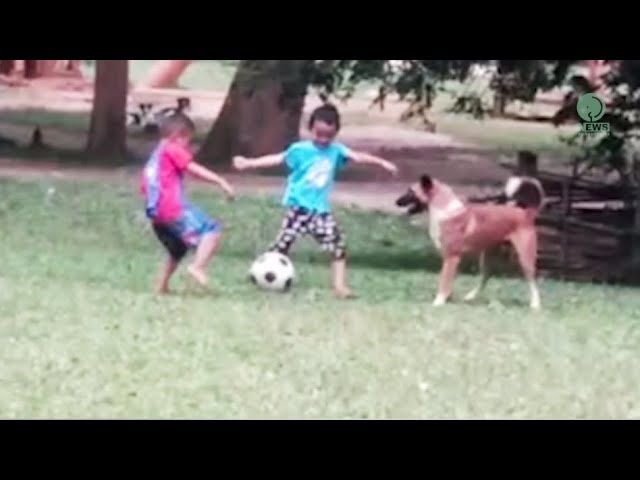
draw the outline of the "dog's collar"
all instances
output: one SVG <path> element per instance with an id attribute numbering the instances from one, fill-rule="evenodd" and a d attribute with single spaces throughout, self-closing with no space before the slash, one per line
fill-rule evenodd
<path id="1" fill-rule="evenodd" d="M 435 210 L 433 208 L 432 211 L 435 215 L 438 221 L 442 221 L 453 218 L 465 212 L 466 208 L 465 204 L 459 199 L 454 199 L 449 202 L 444 208 Z"/>

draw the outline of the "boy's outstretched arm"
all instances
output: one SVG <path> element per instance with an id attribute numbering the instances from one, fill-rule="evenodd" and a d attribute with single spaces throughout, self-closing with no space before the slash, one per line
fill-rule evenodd
<path id="1" fill-rule="evenodd" d="M 205 167 L 193 161 L 187 165 L 187 171 L 193 175 L 203 180 L 218 186 L 224 191 L 229 199 L 234 199 L 234 191 L 230 184 L 222 177 Z"/>
<path id="2" fill-rule="evenodd" d="M 365 152 L 356 151 L 349 149 L 347 155 L 348 159 L 355 163 L 360 164 L 365 164 L 379 166 L 393 175 L 397 175 L 397 167 L 392 163 L 386 160 L 376 156 L 370 154 Z"/>
<path id="3" fill-rule="evenodd" d="M 233 165 L 236 170 L 244 170 L 273 167 L 280 165 L 284 160 L 284 152 L 268 155 L 251 159 L 241 156 L 235 156 L 233 159 Z"/>

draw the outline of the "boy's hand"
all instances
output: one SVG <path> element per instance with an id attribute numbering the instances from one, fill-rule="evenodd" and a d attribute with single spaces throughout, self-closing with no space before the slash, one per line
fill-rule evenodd
<path id="1" fill-rule="evenodd" d="M 383 165 L 382 163 L 382 168 L 386 170 L 388 172 L 393 176 L 397 176 L 398 172 L 396 165 L 388 161 L 384 161 Z"/>
<path id="2" fill-rule="evenodd" d="M 235 193 L 233 187 L 232 187 L 228 184 L 223 187 L 227 200 L 229 201 L 233 201 L 235 198 Z"/>
<path id="3" fill-rule="evenodd" d="M 247 166 L 247 160 L 245 157 L 241 156 L 235 156 L 233 159 L 232 164 L 233 162 L 233 167 L 237 170 L 244 170 Z"/>
<path id="4" fill-rule="evenodd" d="M 378 167 L 382 168 L 391 174 L 391 175 L 396 176 L 398 172 L 397 167 L 392 163 L 386 160 L 368 153 L 364 152 L 349 150 L 348 154 L 348 158 L 355 162 L 355 163 L 362 164 L 374 165 Z"/>

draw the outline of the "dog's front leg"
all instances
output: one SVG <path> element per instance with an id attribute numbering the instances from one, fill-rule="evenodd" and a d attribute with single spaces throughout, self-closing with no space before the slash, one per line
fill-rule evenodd
<path id="1" fill-rule="evenodd" d="M 439 306 L 444 305 L 452 294 L 453 286 L 453 281 L 455 277 L 460 260 L 460 256 L 450 256 L 444 258 L 439 280 L 439 285 L 438 292 L 432 306 Z"/>

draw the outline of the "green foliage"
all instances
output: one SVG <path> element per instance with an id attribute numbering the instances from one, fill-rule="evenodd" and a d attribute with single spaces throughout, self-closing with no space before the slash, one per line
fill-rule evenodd
<path id="1" fill-rule="evenodd" d="M 497 65 L 497 74 L 493 77 L 490 87 L 499 94 L 505 97 L 507 101 L 516 100 L 531 102 L 539 90 L 548 90 L 561 84 L 565 80 L 570 67 L 575 64 L 576 60 L 498 60 Z"/>
<path id="2" fill-rule="evenodd" d="M 379 93 L 374 102 L 383 107 L 385 99 L 390 95 L 395 94 L 408 105 L 403 119 L 427 116 L 437 93 L 443 91 L 445 82 L 453 80 L 463 81 L 468 77 L 470 69 L 475 65 L 495 65 L 497 69 L 490 83 L 490 88 L 503 99 L 504 104 L 514 100 L 531 101 L 538 90 L 553 88 L 565 81 L 568 70 L 577 61 L 573 60 L 404 60 L 397 61 L 386 60 L 318 60 L 309 65 L 309 84 L 319 88 L 323 95 L 333 95 L 341 99 L 348 99 L 353 95 L 356 86 L 363 82 L 373 82 L 379 86 Z M 470 107 L 479 116 L 482 105 L 472 101 Z"/>
<path id="3" fill-rule="evenodd" d="M 474 93 L 465 93 L 467 94 L 458 95 L 455 99 L 454 103 L 448 111 L 452 113 L 464 113 L 469 114 L 476 119 L 484 119 L 487 109 L 480 94 Z"/>
<path id="4" fill-rule="evenodd" d="M 605 115 L 600 121 L 610 123 L 610 133 L 595 140 L 586 139 L 580 131 L 566 141 L 570 144 L 582 146 L 582 151 L 576 158 L 576 171 L 582 174 L 591 171 L 598 171 L 606 173 L 614 173 L 622 183 L 636 186 L 640 185 L 640 165 L 638 140 L 640 136 L 640 60 L 621 60 L 618 64 L 605 79 L 606 86 L 610 96 L 610 101 Z"/>
<path id="5" fill-rule="evenodd" d="M 436 96 L 445 90 L 446 81 L 465 81 L 472 67 L 477 65 L 494 66 L 496 70 L 489 87 L 500 96 L 504 104 L 514 100 L 531 101 L 539 89 L 548 89 L 563 83 L 569 69 L 576 61 L 570 60 L 368 60 L 239 60 L 234 85 L 249 94 L 262 85 L 276 78 L 283 86 L 281 102 L 296 101 L 305 95 L 309 87 L 316 88 L 323 99 L 333 98 L 344 101 L 352 97 L 360 85 L 367 83 L 378 87 L 378 95 L 373 102 L 383 108 L 386 99 L 392 95 L 407 103 L 407 108 L 401 118 L 406 120 L 414 117 L 427 118 Z M 470 107 L 476 117 L 480 117 L 484 107 L 472 99 Z"/>
<path id="6" fill-rule="evenodd" d="M 478 61 L 464 60 L 402 60 L 398 61 L 388 60 L 315 60 L 311 72 L 309 84 L 324 89 L 324 93 L 347 97 L 352 94 L 354 85 L 367 81 L 376 81 L 387 90 L 395 92 L 402 98 L 427 98 L 426 93 L 437 84 L 452 79 L 461 80 L 465 78 L 470 67 Z"/>

